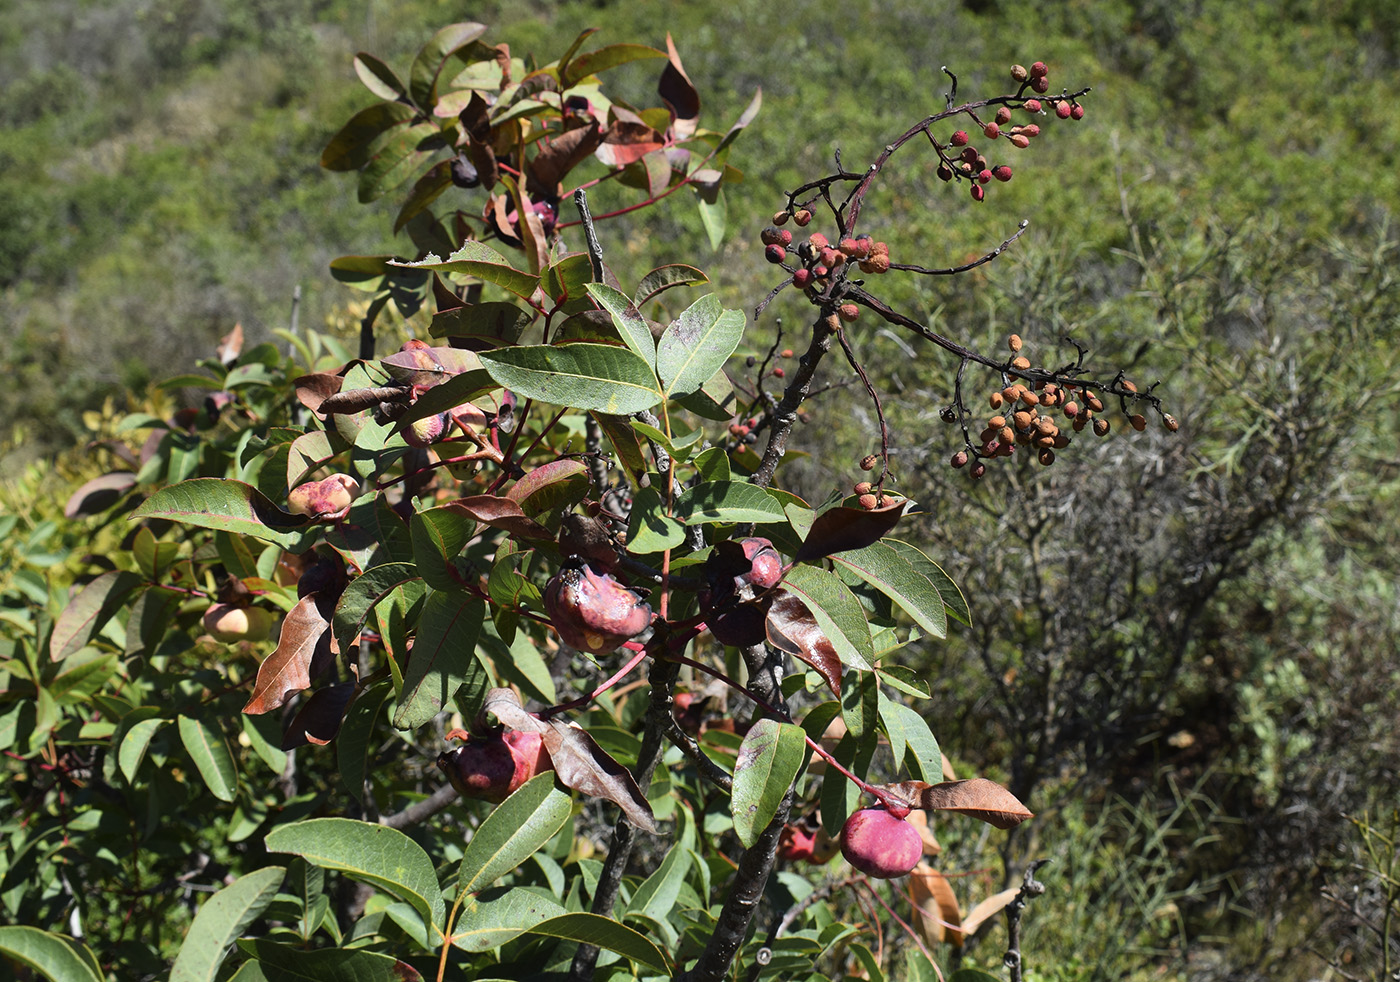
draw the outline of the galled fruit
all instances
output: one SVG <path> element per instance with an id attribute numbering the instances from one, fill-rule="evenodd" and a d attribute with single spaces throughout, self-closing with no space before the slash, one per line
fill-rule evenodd
<path id="1" fill-rule="evenodd" d="M 887 879 L 907 874 L 919 863 L 923 850 L 922 839 L 913 825 L 882 808 L 870 808 L 857 811 L 851 815 L 843 826 L 840 836 L 841 852 L 848 862 L 857 869 L 873 877 Z"/>
<path id="2" fill-rule="evenodd" d="M 572 647 L 595 654 L 611 652 L 651 625 L 652 613 L 649 605 L 609 574 L 596 572 L 587 563 L 575 562 L 565 566 L 547 584 L 543 599 L 552 624 L 564 642 Z"/>
<path id="3" fill-rule="evenodd" d="M 462 748 L 442 753 L 437 762 L 454 788 L 464 797 L 499 803 L 525 783 L 538 774 L 554 767 L 539 733 L 511 731 L 504 734 L 470 739 Z"/>

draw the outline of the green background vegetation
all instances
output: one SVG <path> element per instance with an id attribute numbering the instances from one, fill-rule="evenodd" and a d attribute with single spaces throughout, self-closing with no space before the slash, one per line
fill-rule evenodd
<path id="1" fill-rule="evenodd" d="M 730 158 L 747 180 L 726 190 L 731 227 L 719 255 L 711 255 L 686 194 L 603 230 L 608 259 L 624 281 L 663 261 L 709 266 L 726 305 L 751 307 L 773 283 L 756 241 L 782 190 L 828 170 L 834 147 L 855 167 L 943 100 L 947 64 L 972 94 L 1016 61 L 1046 60 L 1055 84 L 1092 84 L 1084 121 L 1054 125 L 982 206 L 938 183 L 926 158 L 910 152 L 865 213 L 868 231 L 889 241 L 896 261 L 952 265 L 995 245 L 1027 217 L 1032 228 L 1013 250 L 974 276 L 880 286 L 912 317 L 993 348 L 1013 329 L 1044 354 L 1069 332 L 1142 381 L 1159 379 L 1183 431 L 1074 447 L 1049 471 L 999 469 L 976 491 L 942 464 L 959 439 L 936 415 L 950 398 L 949 363 L 861 319 L 855 343 L 893 403 L 901 488 L 924 504 L 930 550 L 965 588 L 977 627 L 916 657 L 937 679 L 938 733 L 958 766 L 1004 779 L 1043 816 L 1002 850 L 1010 865 L 1049 855 L 1048 893 L 1028 915 L 1027 957 L 1042 977 L 1315 978 L 1332 958 L 1358 977 L 1372 977 L 1380 942 L 1364 927 L 1391 907 L 1351 817 L 1388 815 L 1400 763 L 1395 636 L 1395 259 L 1400 11 L 1369 2 L 977 2 L 480 4 L 328 0 L 18 0 L 0 22 L 0 275 L 7 424 L 5 509 L 19 518 L 6 549 L 58 554 L 76 546 L 45 525 L 84 469 L 65 449 L 84 439 L 104 399 L 145 406 L 147 381 L 189 367 L 238 321 L 256 341 L 286 323 L 298 285 L 303 323 L 351 332 L 350 294 L 325 273 L 333 256 L 411 248 L 388 238 L 389 206 L 357 207 L 350 182 L 316 164 L 328 135 L 369 99 L 349 68 L 354 50 L 370 50 L 397 67 L 441 23 L 479 19 L 518 53 L 554 54 L 583 27 L 603 27 L 599 40 L 662 43 L 669 28 L 706 102 L 701 122 L 722 128 L 762 85 L 764 109 Z M 874 425 L 853 392 L 814 405 L 804 480 L 815 496 L 852 481 Z M 987 845 L 949 829 L 943 869 L 982 868 Z M 799 337 L 805 312 L 785 298 L 771 312 Z M 641 96 L 653 73 L 617 76 Z M 994 966 L 996 940 L 973 953 Z"/>

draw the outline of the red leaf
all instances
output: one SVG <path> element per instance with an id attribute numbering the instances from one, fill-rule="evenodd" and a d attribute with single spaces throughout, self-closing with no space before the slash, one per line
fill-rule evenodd
<path id="1" fill-rule="evenodd" d="M 554 534 L 525 515 L 517 501 L 491 495 L 477 495 L 450 502 L 445 506 L 463 512 L 477 521 L 521 537 L 546 541 L 554 541 Z"/>
<path id="2" fill-rule="evenodd" d="M 839 696 L 841 688 L 842 665 L 835 647 L 818 626 L 815 617 L 800 599 L 786 590 L 778 589 L 773 599 L 766 618 L 766 631 L 769 642 L 779 649 L 795 656 L 813 667 L 822 677 L 834 693 Z"/>
<path id="3" fill-rule="evenodd" d="M 309 410 L 321 417 L 320 406 L 325 399 L 340 392 L 343 382 L 343 377 L 334 374 L 320 373 L 301 376 L 294 380 L 298 401 Z"/>
<path id="4" fill-rule="evenodd" d="M 1034 815 L 1013 794 L 999 784 L 984 778 L 928 784 L 918 781 L 908 781 L 882 786 L 883 789 L 911 806 L 929 811 L 939 810 L 962 813 L 988 823 L 999 829 L 1010 829 Z"/>
<path id="5" fill-rule="evenodd" d="M 318 648 L 324 645 L 329 652 L 329 623 L 317 607 L 317 594 L 310 594 L 297 603 L 283 621 L 277 648 L 260 666 L 252 695 L 243 710 L 244 714 L 259 715 L 281 707 L 296 694 L 311 685 L 313 666 L 318 661 L 327 661 L 323 654 L 318 660 Z"/>
<path id="6" fill-rule="evenodd" d="M 531 162 L 527 190 L 533 195 L 555 199 L 559 197 L 560 183 L 565 175 L 594 152 L 601 145 L 603 138 L 602 130 L 592 118 L 577 120 L 575 126 L 554 137 L 542 146 Z"/>
<path id="7" fill-rule="evenodd" d="M 550 511 L 562 503 L 574 504 L 586 494 L 588 486 L 587 470 L 582 461 L 571 459 L 562 459 L 542 464 L 523 476 L 506 492 L 507 499 L 516 502 L 527 515 L 531 516 Z"/>
<path id="8" fill-rule="evenodd" d="M 658 92 L 673 114 L 672 132 L 680 139 L 685 139 L 694 133 L 697 128 L 701 102 L 698 92 L 685 71 L 674 43 L 668 31 L 667 39 L 668 63 L 661 76 L 658 86 Z"/>
<path id="9" fill-rule="evenodd" d="M 840 506 L 829 509 L 815 520 L 803 544 L 793 559 L 793 563 L 822 558 L 836 553 L 864 548 L 876 542 L 894 528 L 912 502 L 907 499 L 901 498 L 873 510 Z"/>

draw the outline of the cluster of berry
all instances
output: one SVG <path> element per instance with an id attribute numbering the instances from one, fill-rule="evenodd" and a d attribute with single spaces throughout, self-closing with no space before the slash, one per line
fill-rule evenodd
<path id="1" fill-rule="evenodd" d="M 814 297 L 826 292 L 833 278 L 855 265 L 865 274 L 884 274 L 891 266 L 888 243 L 873 240 L 871 236 L 864 234 L 844 237 L 834 246 L 824 233 L 815 232 L 794 247 L 792 231 L 778 227 L 791 219 L 799 225 L 805 225 L 810 219 L 810 212 L 800 208 L 794 212 L 780 211 L 774 217 L 775 224 L 763 229 L 759 237 L 765 248 L 765 257 L 770 263 L 779 264 L 792 271 L 792 284 Z M 840 305 L 837 312 L 841 319 L 848 322 L 856 320 L 859 315 L 859 305 L 849 302 Z M 801 263 L 794 268 L 786 264 L 794 254 Z"/>

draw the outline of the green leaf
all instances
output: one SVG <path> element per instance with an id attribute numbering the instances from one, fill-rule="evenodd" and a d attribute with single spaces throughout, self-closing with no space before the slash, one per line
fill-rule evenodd
<path id="1" fill-rule="evenodd" d="M 821 785 L 821 800 L 820 811 L 824 828 L 832 838 L 838 838 L 842 827 L 854 808 L 860 796 L 860 791 L 854 783 L 829 770 Z M 870 774 L 870 764 L 878 743 L 878 732 L 872 728 L 864 737 L 859 739 L 849 732 L 842 737 L 832 755 L 854 774 Z"/>
<path id="2" fill-rule="evenodd" d="M 659 552 L 679 546 L 685 539 L 684 525 L 665 514 L 665 505 L 658 491 L 651 486 L 639 490 L 634 497 L 628 531 L 627 552 L 640 555 Z"/>
<path id="3" fill-rule="evenodd" d="M 393 102 L 406 94 L 407 89 L 390 67 L 379 59 L 365 52 L 359 52 L 353 61 L 353 66 L 358 77 L 373 94 L 386 101 Z"/>
<path id="4" fill-rule="evenodd" d="M 431 145 L 440 134 L 439 126 L 432 122 L 422 122 L 409 125 L 390 131 L 385 139 L 372 148 L 370 159 L 360 171 L 357 189 L 357 197 L 360 203 L 369 203 L 407 182 L 436 149 Z"/>
<path id="5" fill-rule="evenodd" d="M 158 731 L 170 721 L 166 719 L 149 718 L 143 720 L 139 720 L 130 726 L 121 737 L 118 749 L 118 762 L 121 770 L 128 782 L 134 784 L 136 774 L 145 755 L 150 742 Z M 149 710 L 152 714 L 159 711 L 153 707 L 142 707 L 134 712 Z"/>
<path id="6" fill-rule="evenodd" d="M 563 912 L 564 908 L 552 899 L 532 890 L 515 888 L 489 891 L 485 897 L 467 899 L 453 931 L 452 942 L 454 946 L 469 952 L 484 952 L 500 946 Z"/>
<path id="7" fill-rule="evenodd" d="M 439 271 L 474 277 L 494 284 L 527 300 L 539 285 L 539 279 L 537 275 L 514 268 L 502 254 L 479 242 L 472 240 L 465 243 L 444 261 L 431 253 L 421 261 L 403 263 L 395 261 L 391 265 Z"/>
<path id="8" fill-rule="evenodd" d="M 213 982 L 229 948 L 242 932 L 257 918 L 276 895 L 285 873 L 284 867 L 272 866 L 245 875 L 218 891 L 201 906 L 184 939 L 170 975 L 170 982 Z"/>
<path id="9" fill-rule="evenodd" d="M 129 571 L 114 570 L 101 574 L 85 586 L 66 606 L 55 622 L 49 642 L 49 653 L 52 661 L 60 661 L 85 646 L 120 608 L 131 593 L 143 585 L 140 577 Z"/>
<path id="10" fill-rule="evenodd" d="M 80 942 L 38 928 L 26 926 L 0 926 L 0 952 L 28 966 L 54 982 L 104 982 L 105 978 L 91 952 Z"/>
<path id="11" fill-rule="evenodd" d="M 566 939 L 589 944 L 614 952 L 664 974 L 670 974 L 670 968 L 662 951 L 642 934 L 612 919 L 591 913 L 569 913 L 548 919 L 526 933 Z"/>
<path id="12" fill-rule="evenodd" d="M 642 278 L 632 302 L 638 309 L 664 291 L 673 287 L 703 284 L 709 282 L 708 276 L 702 271 L 694 267 L 682 264 L 669 264 L 654 269 Z"/>
<path id="13" fill-rule="evenodd" d="M 417 974 L 407 975 L 399 969 L 402 963 L 392 956 L 362 949 L 344 948 L 329 948 L 306 950 L 296 945 L 282 944 L 263 938 L 239 940 L 238 948 L 256 960 L 245 963 L 258 966 L 266 982 L 402 982 L 406 978 L 416 978 Z"/>
<path id="14" fill-rule="evenodd" d="M 731 796 L 731 812 L 736 833 L 745 847 L 752 847 L 772 819 L 779 805 L 803 764 L 806 748 L 804 731 L 801 726 L 762 718 L 752 726 L 741 745 L 735 766 Z"/>
<path id="15" fill-rule="evenodd" d="M 722 187 L 718 186 L 708 189 L 697 186 L 697 202 L 702 224 L 705 229 L 712 250 L 717 250 L 722 244 L 727 217 L 727 207 Z"/>
<path id="16" fill-rule="evenodd" d="M 589 282 L 586 287 L 588 292 L 600 306 L 610 314 L 620 336 L 629 349 L 644 361 L 650 369 L 655 369 L 657 353 L 656 343 L 644 318 L 636 306 L 623 294 L 614 288 L 601 283 Z"/>
<path id="17" fill-rule="evenodd" d="M 423 916 L 424 921 L 440 932 L 445 911 L 433 864 L 426 852 L 404 833 L 386 826 L 339 818 L 318 818 L 281 826 L 268 833 L 265 842 L 268 851 L 297 854 L 324 868 L 342 871 L 351 877 L 371 884 L 408 903 Z"/>
<path id="18" fill-rule="evenodd" d="M 561 89 L 566 90 L 590 76 L 636 60 L 666 57 L 665 53 L 653 47 L 631 43 L 609 45 L 573 58 L 566 67 L 567 74 L 561 80 Z"/>
<path id="19" fill-rule="evenodd" d="M 763 489 L 754 485 L 735 481 L 702 482 L 682 493 L 676 501 L 675 514 L 686 526 L 716 522 L 733 523 L 763 523 L 784 521 L 783 508 Z"/>
<path id="20" fill-rule="evenodd" d="M 360 693 L 350 707 L 335 741 L 338 769 L 345 787 L 355 798 L 363 803 L 372 735 L 385 702 L 393 693 L 393 685 L 386 680 Z"/>
<path id="21" fill-rule="evenodd" d="M 459 889 L 462 894 L 477 893 L 518 866 L 553 838 L 570 818 L 572 804 L 570 796 L 555 787 L 555 774 L 550 770 L 531 779 L 508 797 L 487 816 L 468 843 L 459 869 Z"/>
<path id="22" fill-rule="evenodd" d="M 410 521 L 410 534 L 417 571 L 426 584 L 436 590 L 461 592 L 463 586 L 454 561 L 476 530 L 477 523 L 463 511 L 449 506 L 442 506 L 415 512 Z"/>
<path id="23" fill-rule="evenodd" d="M 887 538 L 880 541 L 899 553 L 910 565 L 913 570 L 928 579 L 940 595 L 948 614 L 964 625 L 971 626 L 970 612 L 966 601 L 957 585 L 947 573 L 918 548 L 900 540 Z"/>
<path id="24" fill-rule="evenodd" d="M 745 328 L 745 316 L 741 311 L 723 309 L 717 297 L 712 294 L 699 299 L 683 312 L 665 331 L 657 344 L 656 373 L 662 382 L 666 398 L 691 393 L 701 388 L 723 365 L 736 348 Z"/>
<path id="25" fill-rule="evenodd" d="M 436 88 L 438 77 L 444 63 L 451 55 L 484 35 L 488 29 L 486 25 L 472 22 L 461 22 L 442 27 L 417 53 L 410 69 L 409 92 L 414 103 L 425 112 L 431 112 L 436 100 Z"/>
<path id="26" fill-rule="evenodd" d="M 460 686 L 468 684 L 472 676 L 486 671 L 475 655 L 477 641 L 485 615 L 486 606 L 483 600 L 456 591 L 448 592 L 433 590 L 426 598 L 404 680 L 398 708 L 393 716 L 393 725 L 399 729 L 414 729 L 430 721 L 440 713 Z"/>
<path id="27" fill-rule="evenodd" d="M 878 713 L 878 700 L 879 690 L 877 678 L 874 673 L 849 669 L 843 675 L 841 695 L 843 720 L 852 736 L 860 737 L 874 730 Z"/>
<path id="28" fill-rule="evenodd" d="M 662 398 L 652 371 L 644 359 L 627 349 L 596 343 L 576 343 L 560 346 L 547 345 L 511 347 L 480 354 L 481 361 L 492 378 L 518 395 L 555 405 L 615 415 L 630 415 L 656 405 Z"/>
<path id="29" fill-rule="evenodd" d="M 382 140 L 385 133 L 413 118 L 415 114 L 412 107 L 396 102 L 384 102 L 369 107 L 355 114 L 332 138 L 321 153 L 321 166 L 330 171 L 355 171 L 367 163 L 376 144 Z"/>
<path id="30" fill-rule="evenodd" d="M 914 569 L 901 552 L 882 541 L 862 549 L 836 554 L 831 557 L 835 563 L 850 570 L 890 598 L 930 636 L 941 639 L 946 637 L 947 619 L 943 599 L 938 589 L 923 575 Z"/>
<path id="31" fill-rule="evenodd" d="M 782 585 L 803 600 L 827 638 L 832 642 L 843 664 L 864 671 L 872 671 L 873 648 L 865 615 L 859 601 L 834 573 L 814 566 L 798 565 L 789 570 Z"/>
<path id="32" fill-rule="evenodd" d="M 157 490 L 132 514 L 131 519 L 162 518 L 189 525 L 243 534 L 278 545 L 296 554 L 304 551 L 319 532 L 319 526 L 312 525 L 302 516 L 292 516 L 281 510 L 256 489 L 242 482 L 212 478 L 197 478 Z"/>
<path id="33" fill-rule="evenodd" d="M 663 921 L 669 917 L 679 897 L 684 881 L 690 870 L 693 852 L 682 843 L 676 843 L 669 850 L 659 866 L 634 892 L 627 906 L 627 915 L 641 915 Z"/>
<path id="34" fill-rule="evenodd" d="M 333 619 L 333 627 L 338 644 L 342 652 L 351 650 L 369 611 L 400 584 L 419 579 L 417 567 L 411 563 L 390 563 L 372 568 L 350 582 L 340 598 Z"/>
<path id="35" fill-rule="evenodd" d="M 222 731 L 213 723 L 182 715 L 178 716 L 178 729 L 184 745 L 209 790 L 221 801 L 232 802 L 237 794 L 237 773 L 231 753 Z"/>
<path id="36" fill-rule="evenodd" d="M 910 771 L 913 777 L 928 783 L 937 783 L 943 780 L 941 751 L 927 721 L 911 707 L 881 695 L 879 712 L 889 738 L 896 768 L 907 760 L 911 761 Z"/>

